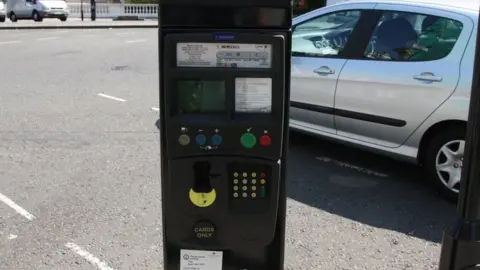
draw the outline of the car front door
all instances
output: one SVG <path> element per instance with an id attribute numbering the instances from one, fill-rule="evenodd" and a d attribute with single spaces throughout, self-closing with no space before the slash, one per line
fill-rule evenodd
<path id="1" fill-rule="evenodd" d="M 33 18 L 32 14 L 36 7 L 36 0 L 26 0 L 25 15 L 23 15 L 27 18 Z"/>
<path id="2" fill-rule="evenodd" d="M 457 13 L 412 6 L 388 4 L 379 4 L 374 8 L 383 14 L 371 37 L 362 59 L 350 60 L 345 64 L 338 82 L 335 99 L 335 121 L 338 135 L 365 142 L 393 148 L 401 146 L 408 138 L 454 91 L 459 80 L 459 66 L 473 28 L 473 22 L 468 18 Z"/>
<path id="3" fill-rule="evenodd" d="M 350 41 L 349 37 L 358 26 L 358 22 L 365 16 L 368 11 L 373 12 L 374 4 L 355 4 L 348 4 L 348 10 L 343 7 L 330 7 L 319 9 L 317 13 L 311 13 L 306 17 L 302 16 L 300 22 L 294 22 L 292 46 L 291 91 L 290 126 L 299 129 L 315 133 L 336 133 L 333 113 L 335 92 L 338 78 L 341 71 L 347 60 L 346 43 Z"/>

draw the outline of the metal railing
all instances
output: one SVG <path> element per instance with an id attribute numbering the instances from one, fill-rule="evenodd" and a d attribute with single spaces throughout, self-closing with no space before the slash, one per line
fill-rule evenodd
<path id="1" fill-rule="evenodd" d="M 102 3 L 96 3 L 96 18 L 116 18 L 122 16 L 138 16 L 138 18 L 149 19 L 153 19 L 157 18 L 158 14 L 158 4 L 124 4 Z M 68 3 L 68 7 L 70 12 L 70 17 L 80 17 L 82 5 L 79 3 Z M 90 3 L 83 3 L 83 8 L 84 16 L 90 16 Z"/>

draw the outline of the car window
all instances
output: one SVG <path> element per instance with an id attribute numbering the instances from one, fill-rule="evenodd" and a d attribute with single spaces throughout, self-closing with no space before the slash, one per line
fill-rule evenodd
<path id="1" fill-rule="evenodd" d="M 360 10 L 346 10 L 322 15 L 307 21 L 295 25 L 293 32 L 292 49 L 293 55 L 324 56 L 336 56 L 341 53 L 353 29 L 356 25 L 362 13 Z"/>
<path id="2" fill-rule="evenodd" d="M 403 61 L 429 61 L 441 59 L 449 55 L 457 41 L 461 33 L 463 26 L 461 22 L 443 17 L 421 14 L 386 11 L 382 16 L 376 28 L 373 32 L 372 36 L 364 54 L 365 58 L 380 60 Z"/>

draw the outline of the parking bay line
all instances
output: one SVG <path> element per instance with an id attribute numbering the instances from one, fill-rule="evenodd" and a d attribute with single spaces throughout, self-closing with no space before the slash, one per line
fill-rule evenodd
<path id="1" fill-rule="evenodd" d="M 46 37 L 44 38 L 40 38 L 36 40 L 38 41 L 45 41 L 50 40 L 59 39 L 59 37 Z"/>
<path id="2" fill-rule="evenodd" d="M 103 262 L 99 259 L 90 253 L 74 243 L 68 243 L 64 245 L 78 255 L 86 260 L 101 270 L 112 270 L 114 269 L 110 267 L 104 262 Z"/>
<path id="3" fill-rule="evenodd" d="M 339 161 L 326 157 L 316 157 L 316 159 L 325 162 L 331 162 L 342 167 L 345 167 L 363 173 L 376 176 L 379 177 L 386 178 L 389 176 L 386 174 L 382 173 L 371 170 L 357 166 L 343 162 Z"/>
<path id="4" fill-rule="evenodd" d="M 10 41 L 0 41 L 0 45 L 4 45 L 11 44 L 21 43 L 21 41 L 17 40 L 14 40 Z"/>
<path id="5" fill-rule="evenodd" d="M 132 32 L 122 32 L 114 34 L 119 36 L 123 35 L 130 35 L 134 33 Z"/>
<path id="6" fill-rule="evenodd" d="M 146 40 L 144 39 L 140 39 L 142 40 L 131 40 L 125 42 L 127 43 L 135 43 L 146 42 Z"/>
<path id="7" fill-rule="evenodd" d="M 127 102 L 125 101 L 127 100 L 123 99 L 116 97 L 108 95 L 102 93 L 98 93 L 97 95 L 102 97 L 118 101 L 123 102 Z"/>
<path id="8" fill-rule="evenodd" d="M 26 219 L 31 220 L 35 218 L 35 216 L 34 216 L 18 205 L 9 198 L 6 196 L 0 193 L 0 201 L 1 201 L 13 209 L 18 213 L 26 218 Z"/>

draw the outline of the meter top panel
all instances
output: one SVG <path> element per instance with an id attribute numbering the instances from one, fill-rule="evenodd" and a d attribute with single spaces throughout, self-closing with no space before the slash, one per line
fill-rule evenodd
<path id="1" fill-rule="evenodd" d="M 169 157 L 174 158 L 208 155 L 228 155 L 251 156 L 275 160 L 280 158 L 283 143 L 285 92 L 285 36 L 277 34 L 194 33 L 165 35 L 164 51 L 173 53 L 163 54 L 163 78 L 161 93 L 164 97 L 165 115 L 167 139 L 170 143 L 166 146 Z"/>
<path id="2" fill-rule="evenodd" d="M 184 27 L 195 28 L 214 28 L 218 29 L 227 28 L 263 28 L 290 29 L 292 24 L 292 7 L 290 1 L 280 0 L 212 0 L 164 0 L 160 2 L 159 15 L 159 25 L 161 29 Z"/>
<path id="3" fill-rule="evenodd" d="M 160 0 L 160 5 L 191 5 L 206 6 L 217 7 L 221 6 L 244 7 L 283 7 L 287 8 L 291 7 L 291 0 L 227 0 L 229 1 L 221 0 Z"/>

